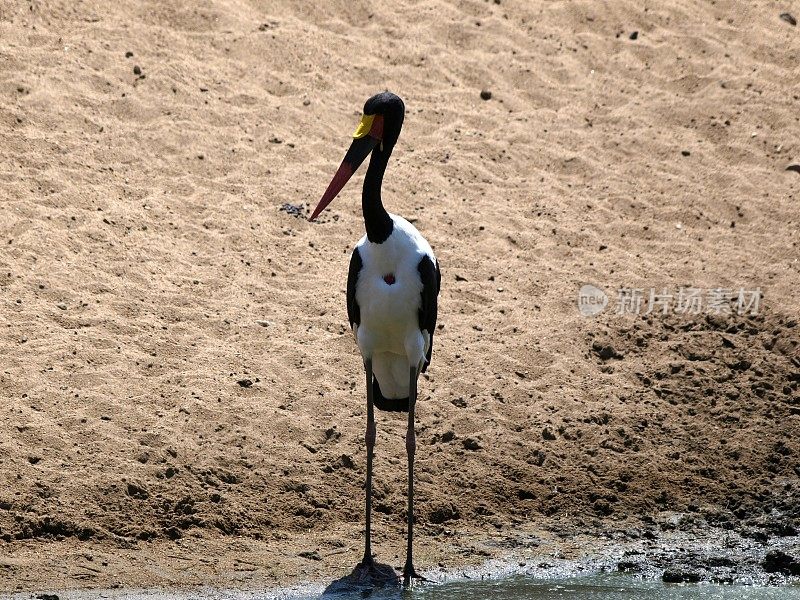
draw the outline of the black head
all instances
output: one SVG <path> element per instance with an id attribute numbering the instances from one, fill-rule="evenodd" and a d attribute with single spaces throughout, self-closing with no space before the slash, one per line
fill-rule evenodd
<path id="1" fill-rule="evenodd" d="M 384 91 L 373 96 L 366 101 L 363 112 L 366 116 L 375 115 L 382 115 L 384 123 L 382 141 L 385 147 L 393 147 L 397 141 L 403 124 L 405 109 L 404 103 L 400 97 L 388 91 Z"/>
<path id="2" fill-rule="evenodd" d="M 311 216 L 309 220 L 314 220 L 337 195 L 362 163 L 373 151 L 378 152 L 385 165 L 399 136 L 403 124 L 405 109 L 403 101 L 396 94 L 386 91 L 375 95 L 366 101 L 362 118 L 353 136 L 353 141 L 340 166 Z"/>

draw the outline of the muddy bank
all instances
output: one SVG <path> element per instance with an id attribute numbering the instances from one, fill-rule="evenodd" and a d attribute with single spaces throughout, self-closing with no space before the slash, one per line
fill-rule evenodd
<path id="1" fill-rule="evenodd" d="M 583 576 L 600 573 L 623 573 L 639 578 L 670 583 L 704 583 L 773 586 L 800 584 L 800 537 L 793 535 L 763 541 L 745 531 L 711 526 L 699 515 L 687 513 L 662 513 L 642 521 L 609 522 L 601 529 L 593 531 L 551 521 L 546 529 L 501 531 L 487 538 L 474 530 L 421 538 L 417 557 L 423 575 L 435 582 L 515 576 L 532 577 L 541 580 Z M 67 597 L 91 598 L 112 592 L 126 598 L 140 590 L 143 597 L 192 595 L 192 590 L 239 590 L 244 598 L 270 590 L 274 597 L 297 595 L 305 597 L 351 585 L 349 575 L 360 558 L 360 544 L 344 544 L 334 549 L 315 533 L 272 544 L 239 539 L 179 541 L 169 545 L 148 543 L 114 548 L 64 542 L 50 543 L 46 555 L 18 547 L 0 563 L 6 575 L 21 575 L 6 591 L 9 596 L 30 598 L 34 593 L 67 593 Z M 400 573 L 403 559 L 399 544 L 379 543 L 375 559 Z"/>

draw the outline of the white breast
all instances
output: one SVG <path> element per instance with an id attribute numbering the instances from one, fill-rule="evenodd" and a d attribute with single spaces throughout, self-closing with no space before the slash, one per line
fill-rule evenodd
<path id="1" fill-rule="evenodd" d="M 353 330 L 362 356 L 373 360 L 373 370 L 386 398 L 399 398 L 408 396 L 408 375 L 410 365 L 419 365 L 426 355 L 429 338 L 427 332 L 420 331 L 418 313 L 421 301 L 422 283 L 418 269 L 419 262 L 425 254 L 435 259 L 429 244 L 409 222 L 399 216 L 391 215 L 394 225 L 393 233 L 382 244 L 373 244 L 365 237 L 356 245 L 362 261 L 356 287 L 356 300 L 360 309 L 360 325 Z M 384 280 L 388 276 L 393 276 L 395 281 L 390 285 Z"/>

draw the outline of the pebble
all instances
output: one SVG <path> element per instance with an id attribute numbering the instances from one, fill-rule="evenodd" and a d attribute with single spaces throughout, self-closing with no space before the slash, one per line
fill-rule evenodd
<path id="1" fill-rule="evenodd" d="M 64 303 L 59 303 L 55 306 L 61 310 L 67 310 L 67 305 Z"/>
<path id="2" fill-rule="evenodd" d="M 270 144 L 271 143 L 279 144 L 283 143 L 283 140 L 282 139 L 277 137 L 278 136 L 274 136 L 269 139 Z"/>
<path id="3" fill-rule="evenodd" d="M 136 75 L 141 75 L 142 71 L 140 67 L 141 66 L 135 65 L 133 68 L 133 73 Z"/>
<path id="4" fill-rule="evenodd" d="M 134 53 L 132 51 L 128 51 L 125 54 L 125 56 L 126 58 L 130 58 L 134 56 Z"/>
<path id="5" fill-rule="evenodd" d="M 487 101 L 491 99 L 492 97 L 492 93 L 491 91 L 487 89 L 483 89 L 480 93 L 480 98 L 483 100 Z"/>
<path id="6" fill-rule="evenodd" d="M 800 164 L 792 164 L 786 167 L 787 172 L 788 171 L 794 171 L 800 174 Z"/>
<path id="7" fill-rule="evenodd" d="M 253 384 L 252 380 L 248 379 L 242 379 L 237 381 L 238 385 L 244 388 L 248 388 L 252 386 Z"/>
<path id="8" fill-rule="evenodd" d="M 780 14 L 780 18 L 786 22 L 793 26 L 797 26 L 797 21 L 793 15 L 787 12 Z"/>
<path id="9" fill-rule="evenodd" d="M 691 155 L 691 152 L 688 150 L 682 150 L 681 152 L 682 156 L 687 157 Z"/>
<path id="10" fill-rule="evenodd" d="M 305 106 L 309 106 L 311 103 L 312 102 L 308 99 L 304 99 L 303 101 L 303 105 Z"/>
<path id="11" fill-rule="evenodd" d="M 633 40 L 637 40 L 638 38 L 639 33 L 638 31 L 634 31 L 629 35 L 629 39 Z"/>
<path id="12" fill-rule="evenodd" d="M 297 217 L 304 217 L 304 204 L 298 204 L 284 203 L 279 207 L 279 211 L 285 212 L 290 215 Z"/>

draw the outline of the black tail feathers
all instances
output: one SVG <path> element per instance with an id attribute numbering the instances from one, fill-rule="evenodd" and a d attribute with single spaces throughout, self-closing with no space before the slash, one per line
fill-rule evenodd
<path id="1" fill-rule="evenodd" d="M 377 379 L 373 377 L 373 405 L 380 410 L 392 412 L 408 412 L 408 407 L 409 401 L 408 397 L 397 399 L 388 399 L 384 397 L 380 389 Z"/>

